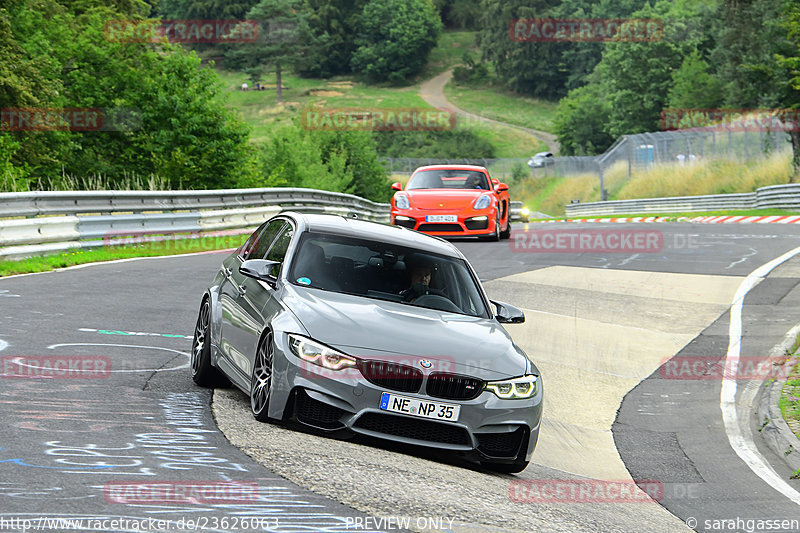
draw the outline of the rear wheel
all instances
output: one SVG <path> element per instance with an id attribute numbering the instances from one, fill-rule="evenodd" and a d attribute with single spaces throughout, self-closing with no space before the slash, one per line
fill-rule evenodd
<path id="1" fill-rule="evenodd" d="M 271 388 L 274 354 L 272 341 L 273 337 L 271 332 L 267 332 L 264 336 L 257 350 L 251 378 L 250 393 L 251 412 L 256 420 L 264 422 L 269 421 L 268 411 Z"/>
<path id="2" fill-rule="evenodd" d="M 202 304 L 197 321 L 193 339 L 192 349 L 190 362 L 192 378 L 196 384 L 206 387 L 226 386 L 230 383 L 226 377 L 216 368 L 211 363 L 211 346 L 210 323 L 211 318 L 210 303 L 207 298 Z"/>

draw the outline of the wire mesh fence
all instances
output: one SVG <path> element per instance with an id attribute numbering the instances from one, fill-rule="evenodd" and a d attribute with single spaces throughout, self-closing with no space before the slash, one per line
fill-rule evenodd
<path id="1" fill-rule="evenodd" d="M 493 177 L 505 180 L 533 175 L 537 177 L 553 175 L 566 177 L 584 174 L 596 174 L 602 179 L 603 172 L 622 161 L 626 165 L 629 178 L 636 171 L 663 164 L 685 165 L 703 159 L 730 159 L 744 161 L 760 159 L 779 151 L 792 150 L 789 135 L 786 131 L 759 128 L 740 130 L 728 129 L 703 128 L 645 133 L 621 136 L 604 154 L 593 156 L 572 156 L 543 158 L 538 161 L 526 158 L 473 159 L 463 158 L 383 158 L 382 162 L 392 174 L 410 174 L 419 166 L 435 164 L 471 164 L 487 167 Z"/>

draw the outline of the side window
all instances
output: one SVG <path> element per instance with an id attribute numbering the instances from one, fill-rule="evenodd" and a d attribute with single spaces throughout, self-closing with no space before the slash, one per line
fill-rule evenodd
<path id="1" fill-rule="evenodd" d="M 294 229 L 289 225 L 287 225 L 280 234 L 267 254 L 266 259 L 283 263 L 290 243 L 294 235 Z M 277 276 L 278 270 L 277 268 L 272 274 Z"/>
<path id="2" fill-rule="evenodd" d="M 268 224 L 264 223 L 255 230 L 240 247 L 238 251 L 239 256 L 246 258 L 249 254 L 253 247 L 258 237 Z"/>
<path id="3" fill-rule="evenodd" d="M 270 222 L 264 227 L 258 233 L 252 241 L 248 240 L 243 251 L 242 256 L 244 260 L 253 259 L 264 259 L 267 252 L 275 237 L 286 223 L 283 219 L 278 219 Z"/>

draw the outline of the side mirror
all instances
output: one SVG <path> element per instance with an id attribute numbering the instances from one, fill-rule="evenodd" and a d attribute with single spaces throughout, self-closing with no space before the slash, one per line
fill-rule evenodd
<path id="1" fill-rule="evenodd" d="M 496 306 L 497 311 L 495 317 L 499 323 L 524 323 L 525 319 L 524 314 L 520 309 L 506 303 L 497 301 L 491 301 L 492 304 Z"/>
<path id="2" fill-rule="evenodd" d="M 402 185 L 398 182 L 396 182 L 391 185 L 392 190 L 398 191 L 402 191 Z"/>
<path id="3" fill-rule="evenodd" d="M 503 192 L 508 190 L 509 189 L 507 184 L 503 183 L 498 183 L 496 186 L 496 191 L 499 192 Z"/>
<path id="4" fill-rule="evenodd" d="M 272 271 L 277 269 L 274 268 L 280 265 L 280 262 L 269 260 L 253 259 L 244 261 L 239 268 L 239 272 L 243 275 L 254 279 L 267 282 L 269 285 L 274 287 L 278 277 Z"/>
<path id="5" fill-rule="evenodd" d="M 495 178 L 492 178 L 491 180 L 493 185 L 496 187 L 500 182 L 499 183 L 499 179 Z"/>

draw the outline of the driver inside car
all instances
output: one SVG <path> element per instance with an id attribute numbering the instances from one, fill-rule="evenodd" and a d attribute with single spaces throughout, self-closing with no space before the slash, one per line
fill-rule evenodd
<path id="1" fill-rule="evenodd" d="M 404 302 L 413 303 L 418 297 L 429 294 L 444 296 L 444 292 L 439 290 L 430 288 L 430 284 L 432 273 L 432 267 L 427 264 L 422 263 L 411 266 L 410 271 L 410 283 L 409 287 L 400 293 Z"/>

